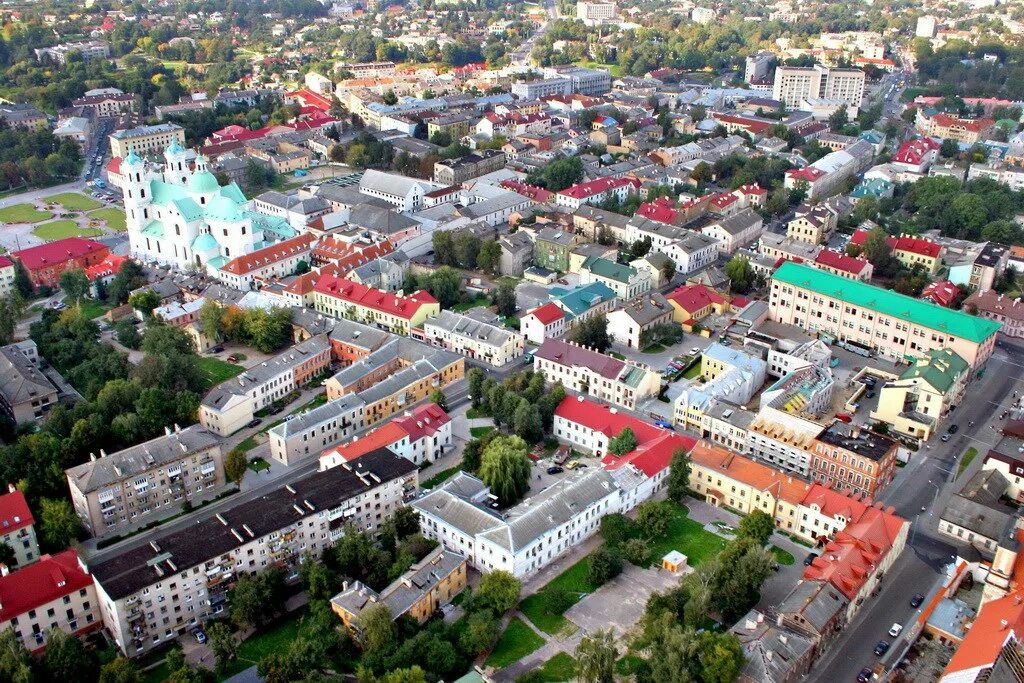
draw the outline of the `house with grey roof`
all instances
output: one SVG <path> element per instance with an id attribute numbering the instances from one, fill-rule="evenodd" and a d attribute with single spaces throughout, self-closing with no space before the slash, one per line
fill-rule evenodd
<path id="1" fill-rule="evenodd" d="M 501 251 L 499 271 L 502 275 L 521 276 L 525 269 L 533 262 L 533 242 L 525 231 L 519 231 L 502 237 L 498 241 Z"/>
<path id="2" fill-rule="evenodd" d="M 624 303 L 618 308 L 607 315 L 608 333 L 614 342 L 632 349 L 641 349 L 644 345 L 644 334 L 659 325 L 672 324 L 673 307 L 664 296 L 657 292 L 649 292 Z"/>
<path id="3" fill-rule="evenodd" d="M 424 339 L 431 344 L 473 359 L 480 360 L 496 367 L 502 367 L 521 358 L 524 352 L 525 339 L 519 332 L 506 328 L 497 315 L 484 308 L 475 308 L 463 314 L 448 310 L 441 310 L 437 316 L 427 319 L 423 325 Z"/>
<path id="4" fill-rule="evenodd" d="M 746 683 L 794 683 L 808 673 L 815 654 L 815 641 L 811 638 L 778 625 L 772 619 L 756 609 L 752 609 L 729 631 L 739 639 L 745 661 L 737 680 Z"/>
<path id="5" fill-rule="evenodd" d="M 411 504 L 421 515 L 421 533 L 439 542 L 446 549 L 466 556 L 471 566 L 482 572 L 504 569 L 518 578 L 531 576 L 571 549 L 597 533 L 604 515 L 622 511 L 621 491 L 610 473 L 601 468 L 573 471 L 536 495 L 530 495 L 502 513 L 491 507 L 493 500 L 485 484 L 464 471 Z"/>
<path id="6" fill-rule="evenodd" d="M 23 351 L 16 343 L 0 348 L 0 407 L 16 424 L 39 421 L 57 402 L 59 393 L 57 387 Z"/>
<path id="7" fill-rule="evenodd" d="M 321 452 L 338 444 L 364 429 L 364 413 L 365 401 L 357 394 L 347 394 L 306 411 L 287 416 L 284 421 L 267 431 L 271 458 L 286 465 L 291 465 L 309 458 L 318 458 Z"/>
<path id="8" fill-rule="evenodd" d="M 219 438 L 198 424 L 182 429 L 175 425 L 165 428 L 165 435 L 108 455 L 101 449 L 99 454 L 91 453 L 89 461 L 65 471 L 74 508 L 86 529 L 95 537 L 121 532 L 178 513 L 185 502 L 194 503 L 214 497 L 226 484 Z"/>
<path id="9" fill-rule="evenodd" d="M 993 559 L 1000 543 L 1010 538 L 1016 528 L 1017 510 L 1003 501 L 1010 484 L 1002 472 L 994 469 L 983 469 L 970 478 L 959 492 L 950 497 L 940 517 L 937 531 L 959 545 L 972 547 L 985 559 Z"/>
<path id="10" fill-rule="evenodd" d="M 428 192 L 441 188 L 440 184 L 411 178 L 397 174 L 368 169 L 364 172 L 359 184 L 359 193 L 384 200 L 396 207 L 401 211 L 413 211 L 423 207 L 424 195 Z"/>

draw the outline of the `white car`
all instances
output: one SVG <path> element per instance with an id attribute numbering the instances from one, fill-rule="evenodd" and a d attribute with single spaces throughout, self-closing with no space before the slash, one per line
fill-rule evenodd
<path id="1" fill-rule="evenodd" d="M 898 637 L 901 632 L 903 628 L 901 624 L 895 622 L 891 627 L 888 632 L 891 637 Z"/>

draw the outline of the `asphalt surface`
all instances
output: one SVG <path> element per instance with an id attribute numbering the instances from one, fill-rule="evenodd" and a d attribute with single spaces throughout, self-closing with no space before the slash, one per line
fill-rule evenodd
<path id="1" fill-rule="evenodd" d="M 961 428 L 946 444 L 934 437 L 930 448 L 919 451 L 877 500 L 896 508 L 896 513 L 913 522 L 907 547 L 882 580 L 878 594 L 865 604 L 849 626 L 832 643 L 810 672 L 808 681 L 853 681 L 862 668 L 875 666 L 879 658 L 872 653 L 878 640 L 894 641 L 886 634 L 893 622 L 906 625 L 916 619 L 921 610 L 910 607 L 910 598 L 916 593 L 929 594 L 941 582 L 945 569 L 955 558 L 957 549 L 936 531 L 938 518 L 949 496 L 980 468 L 985 452 L 998 438 L 991 425 L 1002 425 L 996 418 L 1012 401 L 1011 391 L 1024 389 L 1024 346 L 1003 341 L 997 348 L 982 377 L 969 385 L 965 399 L 942 425 L 942 434 L 953 423 Z M 952 481 L 959 457 L 971 445 L 978 449 L 979 454 L 956 482 Z"/>

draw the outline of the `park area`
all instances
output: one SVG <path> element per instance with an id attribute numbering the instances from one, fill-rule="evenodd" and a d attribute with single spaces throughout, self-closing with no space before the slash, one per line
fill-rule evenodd
<path id="1" fill-rule="evenodd" d="M 36 223 L 53 218 L 52 212 L 39 210 L 32 205 L 23 203 L 24 204 L 16 204 L 0 209 L 0 222 L 7 223 Z"/>
<path id="2" fill-rule="evenodd" d="M 95 237 L 103 234 L 102 230 L 95 228 L 81 227 L 73 220 L 57 220 L 39 224 L 32 230 L 32 234 L 46 241 L 51 241 L 73 237 Z"/>
<path id="3" fill-rule="evenodd" d="M 197 365 L 202 373 L 207 387 L 212 387 L 222 382 L 232 378 L 244 371 L 244 367 L 223 361 L 214 357 L 202 356 L 197 359 Z"/>
<path id="4" fill-rule="evenodd" d="M 113 231 L 122 232 L 126 230 L 126 219 L 125 212 L 117 208 L 109 207 L 90 211 L 87 215 L 92 220 L 99 220 L 105 222 L 108 228 Z"/>
<path id="5" fill-rule="evenodd" d="M 109 206 L 79 192 L 64 192 L 30 202 L 19 203 L 0 209 L 0 223 L 31 226 L 20 230 L 30 231 L 32 236 L 46 242 L 75 237 L 93 238 L 102 236 L 108 232 L 124 232 L 127 226 L 125 212 L 120 208 Z M 17 242 L 19 233 L 24 240 L 28 233 L 15 231 L 5 237 L 11 241 L 4 244 L 9 250 L 32 245 L 33 241 L 29 239 L 27 244 Z"/>
<path id="6" fill-rule="evenodd" d="M 66 192 L 47 197 L 44 201 L 47 203 L 55 203 L 60 204 L 66 211 L 88 211 L 101 208 L 104 204 L 85 195 L 75 192 Z"/>

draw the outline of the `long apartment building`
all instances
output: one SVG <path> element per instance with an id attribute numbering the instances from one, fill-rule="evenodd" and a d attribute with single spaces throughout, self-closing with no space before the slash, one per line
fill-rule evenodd
<path id="1" fill-rule="evenodd" d="M 420 327 L 427 318 L 440 313 L 440 305 L 428 292 L 421 290 L 406 296 L 401 296 L 352 281 L 335 275 L 325 274 L 316 282 L 314 290 L 314 307 L 318 312 L 338 318 L 347 318 L 378 327 L 397 334 L 408 335 L 411 329 Z"/>
<path id="2" fill-rule="evenodd" d="M 524 352 L 525 340 L 523 335 L 504 327 L 496 315 L 483 308 L 478 308 L 462 314 L 447 310 L 441 311 L 437 316 L 427 319 L 423 326 L 423 340 L 436 346 L 469 358 L 485 362 L 496 367 L 503 367 L 521 358 Z"/>
<path id="3" fill-rule="evenodd" d="M 91 454 L 89 462 L 65 470 L 73 506 L 84 527 L 95 537 L 123 531 L 177 513 L 185 502 L 193 503 L 210 498 L 226 484 L 220 441 L 213 433 L 197 424 L 182 430 L 176 425 L 162 436 L 108 455 L 101 450 L 99 456 Z"/>
<path id="4" fill-rule="evenodd" d="M 291 465 L 319 455 L 323 451 L 360 432 L 364 427 L 364 417 L 365 401 L 357 394 L 348 394 L 309 410 L 287 418 L 282 423 L 267 430 L 271 458 L 285 465 Z"/>
<path id="5" fill-rule="evenodd" d="M 182 147 L 185 143 L 184 129 L 177 124 L 163 123 L 162 124 L 141 126 L 117 131 L 109 136 L 112 157 L 123 158 L 128 156 L 129 151 L 133 151 L 140 156 L 162 154 L 174 140 Z"/>
<path id="6" fill-rule="evenodd" d="M 889 359 L 917 358 L 932 350 L 948 348 L 954 351 L 975 370 L 983 367 L 994 349 L 999 323 L 943 307 L 862 282 L 845 278 L 802 264 L 786 261 L 772 275 L 769 302 L 769 316 L 774 321 L 786 323 L 856 345 Z"/>
<path id="7" fill-rule="evenodd" d="M 349 442 L 321 452 L 319 461 L 321 470 L 334 467 L 346 462 L 351 462 L 374 450 L 383 447 L 421 467 L 432 462 L 444 453 L 452 444 L 452 429 L 451 418 L 439 405 L 428 402 L 391 419 L 371 432 L 352 438 Z"/>
<path id="8" fill-rule="evenodd" d="M 772 97 L 792 108 L 800 108 L 805 99 L 816 98 L 842 101 L 852 108 L 859 108 L 863 98 L 865 83 L 865 73 L 857 69 L 833 69 L 819 65 L 811 67 L 792 67 L 779 65 L 776 70 Z"/>
<path id="9" fill-rule="evenodd" d="M 272 567 L 295 571 L 304 552 L 318 554 L 340 539 L 347 525 L 371 532 L 394 513 L 419 484 L 415 465 L 383 448 L 352 463 L 313 473 L 255 499 L 240 503 L 177 532 L 151 534 L 150 542 L 120 550 L 91 566 L 102 618 L 118 647 L 129 657 L 138 656 L 185 633 L 208 618 L 224 614 L 229 589 L 242 573 L 258 573 Z"/>
<path id="10" fill-rule="evenodd" d="M 648 397 L 657 396 L 661 387 L 661 376 L 646 366 L 614 358 L 560 339 L 549 338 L 536 350 L 534 364 L 536 372 L 543 372 L 547 381 L 551 383 L 561 383 L 568 389 L 631 409 Z"/>
<path id="11" fill-rule="evenodd" d="M 310 381 L 329 367 L 331 360 L 331 347 L 326 334 L 321 334 L 304 341 L 268 360 L 248 368 L 241 374 L 214 387 L 202 400 L 199 410 L 199 421 L 204 427 L 221 436 L 229 436 L 249 422 L 257 411 L 268 406 Z"/>

